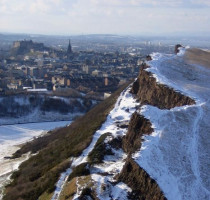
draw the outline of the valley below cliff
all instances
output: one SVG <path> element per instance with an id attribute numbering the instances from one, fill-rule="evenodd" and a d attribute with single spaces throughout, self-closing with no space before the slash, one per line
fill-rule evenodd
<path id="1" fill-rule="evenodd" d="M 21 199 L 59 200 L 74 199 L 130 199 L 134 200 L 153 199 L 185 200 L 192 199 L 209 199 L 210 193 L 209 170 L 209 152 L 210 146 L 209 142 L 210 80 L 210 72 L 204 61 L 200 62 L 195 51 L 196 62 L 187 55 L 194 56 L 190 49 L 180 47 L 178 55 L 153 53 L 150 60 L 142 64 L 139 75 L 135 81 L 128 86 L 124 86 L 113 95 L 96 106 L 84 116 L 74 122 L 69 126 L 52 132 L 25 145 L 13 155 L 17 158 L 26 153 L 31 152 L 36 154 L 20 165 L 20 169 L 12 175 L 12 181 L 5 189 L 4 200 Z"/>
<path id="2" fill-rule="evenodd" d="M 15 124 L 31 123 L 55 121 L 67 121 L 72 120 L 82 115 L 92 108 L 95 104 L 96 105 L 99 101 L 92 99 L 86 98 L 81 95 L 78 97 L 65 97 L 52 95 L 33 93 L 29 94 L 22 94 L 3 96 L 0 97 L 0 125 Z"/>

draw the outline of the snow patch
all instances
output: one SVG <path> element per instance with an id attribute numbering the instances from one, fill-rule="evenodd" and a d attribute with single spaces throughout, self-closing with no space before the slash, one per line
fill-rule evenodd
<path id="1" fill-rule="evenodd" d="M 92 178 L 95 182 L 97 185 L 96 194 L 97 192 L 97 197 L 101 200 L 111 200 L 109 199 L 118 200 L 127 200 L 127 192 L 131 192 L 131 189 L 125 184 L 121 182 L 116 184 L 115 186 L 111 185 L 108 179 L 108 177 L 99 175 L 97 174 L 92 174 Z"/>

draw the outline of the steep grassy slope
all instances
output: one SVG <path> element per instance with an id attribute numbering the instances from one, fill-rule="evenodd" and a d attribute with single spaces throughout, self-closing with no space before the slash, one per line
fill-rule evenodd
<path id="1" fill-rule="evenodd" d="M 13 180 L 10 185 L 6 187 L 6 193 L 3 199 L 6 200 L 22 199 L 33 200 L 37 199 L 42 193 L 46 192 L 51 193 L 55 188 L 55 184 L 59 177 L 60 173 L 66 169 L 70 164 L 69 158 L 79 156 L 84 149 L 90 144 L 92 137 L 96 130 L 100 128 L 101 124 L 105 121 L 107 115 L 113 107 L 118 97 L 121 92 L 128 84 L 126 84 L 117 91 L 110 97 L 95 107 L 84 116 L 80 118 L 74 122 L 68 127 L 62 128 L 34 141 L 27 144 L 20 149 L 15 155 L 16 157 L 21 155 L 29 151 L 35 152 L 39 151 L 39 153 L 31 157 L 31 158 L 20 165 L 19 170 L 12 175 Z"/>

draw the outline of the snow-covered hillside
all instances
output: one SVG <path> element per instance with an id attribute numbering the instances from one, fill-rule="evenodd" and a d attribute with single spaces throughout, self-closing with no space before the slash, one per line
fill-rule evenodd
<path id="1" fill-rule="evenodd" d="M 209 172 L 210 160 L 210 104 L 210 69 L 202 66 L 190 64 L 184 58 L 184 51 L 179 55 L 167 55 L 156 53 L 152 55 L 152 61 L 148 62 L 149 67 L 147 70 L 153 73 L 157 81 L 163 84 L 167 85 L 196 100 L 196 105 L 178 107 L 168 110 L 162 110 L 155 107 L 147 105 L 142 107 L 141 112 L 144 116 L 150 120 L 154 129 L 152 135 L 143 137 L 145 140 L 140 151 L 133 155 L 137 163 L 147 171 L 151 177 L 155 179 L 165 195 L 169 200 L 188 199 L 210 199 L 210 176 Z"/>

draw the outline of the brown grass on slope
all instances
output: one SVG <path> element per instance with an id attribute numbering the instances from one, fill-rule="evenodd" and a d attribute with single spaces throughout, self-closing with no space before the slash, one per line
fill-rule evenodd
<path id="1" fill-rule="evenodd" d="M 6 194 L 3 199 L 6 200 L 22 199 L 31 200 L 37 200 L 39 196 L 46 192 L 51 194 L 55 188 L 55 184 L 57 181 L 61 172 L 65 171 L 70 165 L 69 158 L 79 156 L 86 147 L 91 143 L 93 135 L 100 127 L 113 107 L 115 103 L 121 92 L 128 84 L 126 84 L 117 91 L 107 99 L 96 106 L 85 115 L 73 122 L 70 126 L 62 128 L 50 134 L 39 139 L 37 143 L 37 139 L 24 147 L 22 147 L 20 151 L 17 152 L 15 156 L 19 156 L 23 153 L 30 151 L 36 152 L 39 151 L 35 156 L 33 156 L 26 161 L 21 164 L 18 171 L 14 172 L 12 176 L 13 181 L 11 183 L 6 189 Z"/>
<path id="2" fill-rule="evenodd" d="M 207 68 L 210 68 L 210 53 L 209 51 L 205 51 L 201 49 L 195 48 L 190 48 L 189 50 L 188 48 L 185 54 L 185 57 L 186 61 L 190 63 L 191 64 L 196 64 L 201 65 Z"/>

